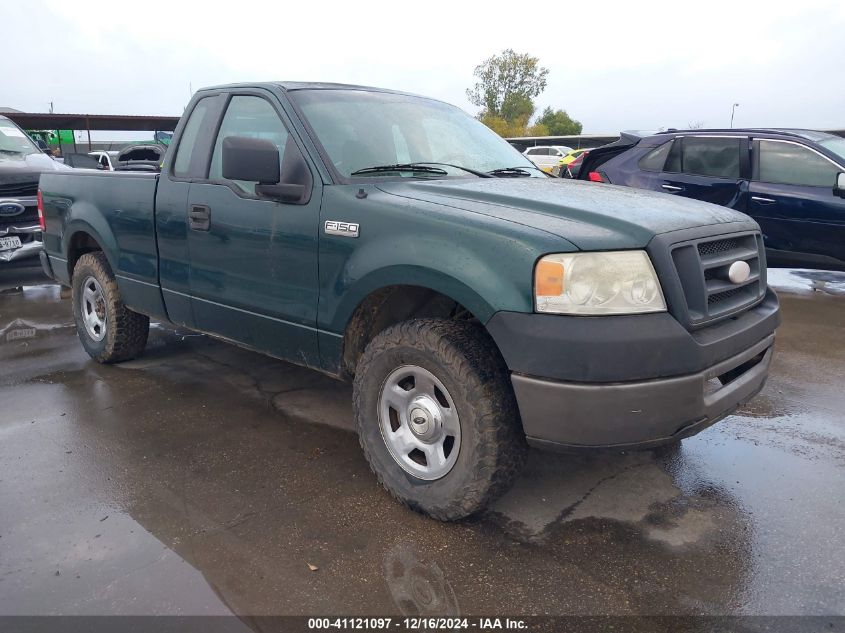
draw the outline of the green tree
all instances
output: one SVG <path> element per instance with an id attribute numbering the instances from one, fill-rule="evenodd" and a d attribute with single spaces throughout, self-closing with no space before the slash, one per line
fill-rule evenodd
<path id="1" fill-rule="evenodd" d="M 532 100 L 524 94 L 512 93 L 505 98 L 502 104 L 501 109 L 500 116 L 507 121 L 515 123 L 519 121 L 527 122 L 533 115 L 535 111 L 535 107 Z"/>
<path id="2" fill-rule="evenodd" d="M 510 49 L 505 49 L 501 54 L 492 56 L 475 68 L 474 75 L 477 79 L 476 85 L 467 90 L 467 96 L 471 103 L 482 109 L 478 118 L 496 117 L 512 123 L 524 116 L 526 124 L 534 111 L 533 98 L 537 96 L 545 89 L 548 69 L 539 66 L 539 59 L 528 54 L 517 53 Z"/>
<path id="3" fill-rule="evenodd" d="M 546 107 L 537 120 L 535 124 L 545 126 L 548 130 L 548 134 L 553 136 L 572 135 L 580 134 L 582 130 L 582 124 L 578 121 L 571 118 L 565 110 L 554 110 L 550 107 Z"/>

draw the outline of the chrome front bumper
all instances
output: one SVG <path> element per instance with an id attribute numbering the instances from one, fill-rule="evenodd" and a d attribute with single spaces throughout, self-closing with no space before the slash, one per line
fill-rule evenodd
<path id="1" fill-rule="evenodd" d="M 23 242 L 22 246 L 18 248 L 10 250 L 0 251 L 0 264 L 7 262 L 17 261 L 33 257 L 38 257 L 39 252 L 43 249 L 43 244 L 39 238 L 41 231 L 39 224 L 30 225 L 28 224 L 20 226 L 15 225 L 0 227 L 0 237 L 11 236 L 33 236 L 30 241 Z"/>

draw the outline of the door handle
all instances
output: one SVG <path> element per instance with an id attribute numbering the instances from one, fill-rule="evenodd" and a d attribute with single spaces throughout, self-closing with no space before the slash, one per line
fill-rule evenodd
<path id="1" fill-rule="evenodd" d="M 188 222 L 190 230 L 203 231 L 208 231 L 210 227 L 210 207 L 203 205 L 191 205 L 188 214 Z"/>
<path id="2" fill-rule="evenodd" d="M 676 192 L 681 191 L 683 191 L 683 187 L 676 186 L 667 184 L 660 185 L 664 190 Z"/>
<path id="3" fill-rule="evenodd" d="M 765 197 L 755 196 L 751 196 L 751 200 L 762 204 L 769 204 L 777 202 L 775 201 L 777 200 Z"/>

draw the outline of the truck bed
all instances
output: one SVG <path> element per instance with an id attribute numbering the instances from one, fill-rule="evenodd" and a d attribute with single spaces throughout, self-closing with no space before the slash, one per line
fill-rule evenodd
<path id="1" fill-rule="evenodd" d="M 39 185 L 44 200 L 46 228 L 44 235 L 44 248 L 57 279 L 69 285 L 74 262 L 66 260 L 64 254 L 73 251 L 70 246 L 85 234 L 95 233 L 94 237 L 105 253 L 116 277 L 127 305 L 149 312 L 151 306 L 161 306 L 161 295 L 158 285 L 158 266 L 155 225 L 155 195 L 159 174 L 124 172 L 104 172 L 75 170 L 68 172 L 45 173 L 41 177 Z"/>

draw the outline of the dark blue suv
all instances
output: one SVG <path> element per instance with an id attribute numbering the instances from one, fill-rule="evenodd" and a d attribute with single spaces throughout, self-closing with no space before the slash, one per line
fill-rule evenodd
<path id="1" fill-rule="evenodd" d="M 845 269 L 845 138 L 810 130 L 764 129 L 670 131 L 643 137 L 626 133 L 615 143 L 592 151 L 583 162 L 580 179 L 648 189 L 707 201 L 747 213 L 759 223 L 763 231 L 769 264 L 824 268 Z"/>

